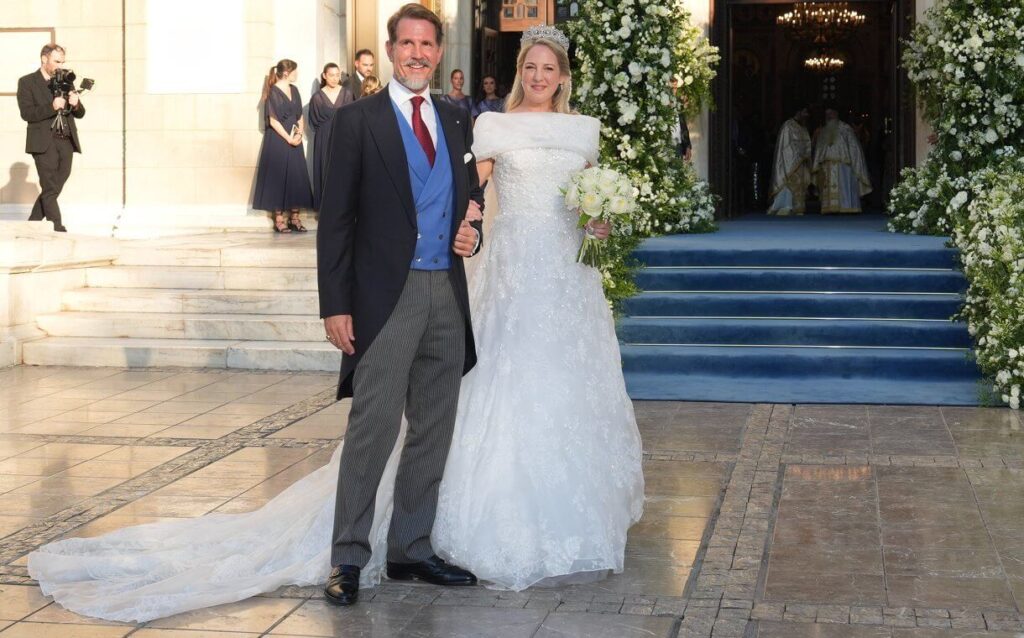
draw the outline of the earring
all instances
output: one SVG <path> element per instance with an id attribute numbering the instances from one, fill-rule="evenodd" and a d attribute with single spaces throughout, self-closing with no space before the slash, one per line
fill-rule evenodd
<path id="1" fill-rule="evenodd" d="M 552 97 L 556 97 L 560 95 L 563 89 L 563 84 L 560 83 L 558 87 Z"/>

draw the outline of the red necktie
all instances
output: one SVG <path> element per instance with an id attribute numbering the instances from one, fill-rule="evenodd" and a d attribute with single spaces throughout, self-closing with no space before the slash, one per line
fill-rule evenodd
<path id="1" fill-rule="evenodd" d="M 414 133 L 427 157 L 429 164 L 433 167 L 435 159 L 435 150 L 433 142 L 429 132 L 422 118 L 420 107 L 425 100 L 422 96 L 415 96 L 410 99 L 413 105 L 412 120 L 412 126 Z"/>

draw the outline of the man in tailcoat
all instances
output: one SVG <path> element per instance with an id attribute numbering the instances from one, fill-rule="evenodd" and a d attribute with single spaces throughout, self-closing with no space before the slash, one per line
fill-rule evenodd
<path id="1" fill-rule="evenodd" d="M 430 540 L 440 485 L 452 437 L 461 378 L 476 362 L 463 259 L 476 253 L 482 240 L 482 225 L 466 221 L 467 211 L 477 216 L 484 202 L 472 153 L 472 123 L 462 110 L 432 97 L 428 85 L 442 54 L 443 37 L 441 20 L 421 4 L 409 3 L 389 19 L 387 52 L 394 66 L 394 78 L 384 90 L 338 110 L 332 124 L 330 150 L 317 239 L 320 308 L 328 340 L 343 351 L 338 397 L 353 397 L 341 460 L 331 558 L 333 569 L 324 592 L 328 601 L 346 606 L 357 601 L 360 572 L 371 556 L 371 530 L 378 484 L 398 436 L 404 413 L 408 425 L 394 486 L 394 507 L 388 530 L 387 574 L 390 579 L 418 579 L 441 585 L 475 585 L 475 576 L 435 556 Z"/>

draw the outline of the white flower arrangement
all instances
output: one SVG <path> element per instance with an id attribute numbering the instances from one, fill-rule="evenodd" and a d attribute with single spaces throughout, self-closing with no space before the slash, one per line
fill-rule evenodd
<path id="1" fill-rule="evenodd" d="M 623 175 L 613 169 L 598 167 L 588 167 L 573 176 L 564 192 L 565 202 L 568 209 L 579 212 L 579 228 L 585 228 L 593 220 L 612 224 L 613 233 L 629 235 L 633 231 L 629 220 L 637 210 L 637 197 L 639 190 Z M 605 259 L 604 248 L 604 240 L 597 239 L 589 231 L 585 233 L 580 249 L 577 254 L 577 262 L 598 268 L 604 266 Z"/>
<path id="2" fill-rule="evenodd" d="M 969 284 L 965 305 L 959 316 L 968 322 L 969 330 L 977 344 L 976 351 L 978 363 L 984 373 L 993 380 L 995 394 L 1013 409 L 1020 409 L 1021 400 L 1020 393 L 1024 382 L 1024 308 L 1024 157 L 1012 157 L 974 173 L 969 202 L 955 220 L 952 240 L 960 249 L 962 262 Z"/>
<path id="3" fill-rule="evenodd" d="M 947 213 L 948 195 L 945 182 L 953 182 L 993 163 L 1006 155 L 1006 149 L 1019 152 L 1024 146 L 1024 58 L 1020 45 L 1024 38 L 1024 7 L 1019 0 L 940 0 L 917 26 L 903 59 L 909 78 L 914 84 L 925 115 L 937 135 L 937 142 L 921 167 L 905 170 L 902 181 L 893 192 L 889 208 L 892 215 L 891 229 L 904 232 L 950 234 L 953 222 Z M 943 197 L 930 196 L 928 191 L 942 191 Z"/>
<path id="4" fill-rule="evenodd" d="M 969 285 L 960 317 L 967 321 L 980 368 L 992 380 L 997 397 L 1016 410 L 1020 408 L 1024 369 L 1024 237 L 1024 55 L 1020 50 L 1024 35 L 1024 7 L 1019 0 L 940 0 L 917 26 L 903 61 L 938 140 L 921 167 L 905 169 L 890 197 L 891 232 L 949 235 L 958 250 Z"/>
<path id="5" fill-rule="evenodd" d="M 577 46 L 574 79 L 576 108 L 602 121 L 602 162 L 624 174 L 637 189 L 638 208 L 630 217 L 633 235 L 613 237 L 605 254 L 615 256 L 602 266 L 606 292 L 611 300 L 627 297 L 634 291 L 627 262 L 639 238 L 656 234 L 713 231 L 715 200 L 707 184 L 698 178 L 693 168 L 677 157 L 672 135 L 679 118 L 681 93 L 687 114 L 694 114 L 710 103 L 712 81 L 719 58 L 717 49 L 709 44 L 679 0 L 582 0 L 579 15 L 569 26 Z"/>

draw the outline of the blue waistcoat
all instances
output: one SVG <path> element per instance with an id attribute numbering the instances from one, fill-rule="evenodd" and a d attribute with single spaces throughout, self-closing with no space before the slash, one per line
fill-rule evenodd
<path id="1" fill-rule="evenodd" d="M 450 269 L 455 189 L 451 161 L 442 125 L 435 109 L 437 139 L 434 166 L 431 166 L 413 130 L 393 100 L 392 105 L 397 118 L 408 160 L 409 172 L 416 212 L 417 228 L 417 243 L 410 269 L 433 271 Z"/>

